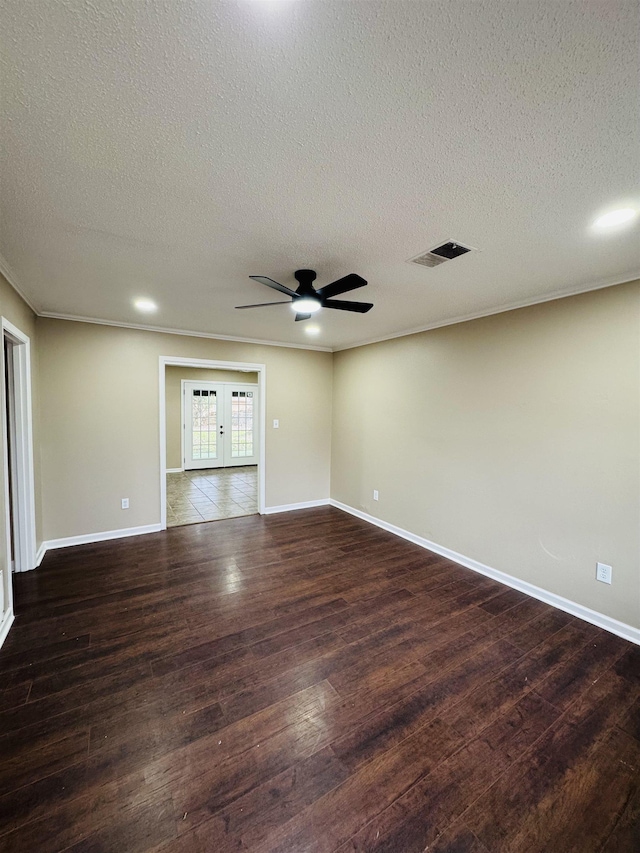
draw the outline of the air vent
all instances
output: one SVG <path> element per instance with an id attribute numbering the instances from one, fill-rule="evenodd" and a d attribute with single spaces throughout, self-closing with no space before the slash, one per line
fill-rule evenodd
<path id="1" fill-rule="evenodd" d="M 410 260 L 409 262 L 428 267 L 434 267 L 445 262 L 447 259 L 430 253 L 426 253 Z"/>
<path id="2" fill-rule="evenodd" d="M 472 251 L 471 247 L 468 247 L 456 241 L 449 241 L 432 249 L 427 252 L 410 259 L 408 262 L 428 267 L 434 267 Z"/>

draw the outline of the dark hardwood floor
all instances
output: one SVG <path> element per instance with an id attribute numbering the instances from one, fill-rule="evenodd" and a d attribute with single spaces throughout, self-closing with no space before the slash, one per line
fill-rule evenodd
<path id="1" fill-rule="evenodd" d="M 360 852 L 415 853 L 637 853 L 640 847 L 640 648 L 329 507 L 267 517 L 256 516 L 172 529 L 164 533 L 50 552 L 39 571 L 15 577 L 17 621 L 0 655 L 0 851 L 96 853 Z"/>

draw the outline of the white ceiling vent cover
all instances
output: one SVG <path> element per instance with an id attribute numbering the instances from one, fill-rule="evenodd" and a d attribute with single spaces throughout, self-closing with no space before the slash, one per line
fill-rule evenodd
<path id="1" fill-rule="evenodd" d="M 442 244 L 440 244 L 428 251 L 408 260 L 408 263 L 412 263 L 428 267 L 434 267 L 472 251 L 473 247 L 468 247 L 457 241 L 450 240 Z"/>

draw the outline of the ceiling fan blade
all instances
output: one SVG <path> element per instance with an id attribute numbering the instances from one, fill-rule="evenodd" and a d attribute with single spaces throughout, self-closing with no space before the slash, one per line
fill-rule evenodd
<path id="1" fill-rule="evenodd" d="M 367 281 L 357 274 L 352 273 L 329 284 L 318 290 L 317 294 L 323 298 L 329 298 L 367 285 Z"/>
<path id="2" fill-rule="evenodd" d="M 325 301 L 322 307 L 361 313 L 366 313 L 373 307 L 373 303 L 356 302 L 340 300 L 336 301 Z"/>
<path id="3" fill-rule="evenodd" d="M 291 304 L 290 299 L 285 301 L 281 301 L 268 303 L 254 304 L 249 305 L 235 306 L 236 309 L 243 309 L 259 307 L 265 307 L 270 305 Z"/>
<path id="4" fill-rule="evenodd" d="M 301 314 L 296 314 L 295 319 L 295 321 L 300 321 L 309 319 L 312 315 L 308 313 L 299 313 Z"/>
<path id="5" fill-rule="evenodd" d="M 248 277 L 257 281 L 262 284 L 277 290 L 288 295 L 292 296 L 296 296 L 296 291 L 289 288 L 267 277 L 263 276 L 255 276 L 253 275 Z"/>

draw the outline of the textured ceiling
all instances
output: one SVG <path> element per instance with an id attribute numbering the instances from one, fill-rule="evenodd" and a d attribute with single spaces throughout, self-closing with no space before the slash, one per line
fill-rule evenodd
<path id="1" fill-rule="evenodd" d="M 194 0 L 4 0 L 1 25 L 3 55 L 0 252 L 13 279 L 40 312 L 274 341 L 340 347 L 640 276 L 638 227 L 604 236 L 591 233 L 592 218 L 607 208 L 640 203 L 639 5 L 618 0 L 479 0 L 426 2 L 282 2 Z M 297 267 L 314 267 L 320 284 L 354 271 L 369 280 L 369 287 L 345 297 L 375 302 L 375 309 L 363 316 L 322 310 L 317 318 L 322 332 L 312 342 L 287 306 L 236 312 L 232 306 L 280 298 L 247 277 L 259 273 L 291 285 Z M 482 250 L 433 269 L 408 265 L 406 260 L 451 237 Z M 161 307 L 153 317 L 141 317 L 130 304 L 135 296 L 151 296 Z"/>

